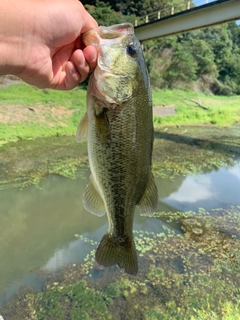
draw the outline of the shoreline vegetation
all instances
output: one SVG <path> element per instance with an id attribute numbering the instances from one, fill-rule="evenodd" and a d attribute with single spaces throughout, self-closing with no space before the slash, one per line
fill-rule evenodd
<path id="1" fill-rule="evenodd" d="M 0 146 L 10 141 L 15 141 L 25 139 L 34 139 L 38 137 L 44 137 L 70 135 L 75 135 L 78 123 L 86 111 L 86 91 L 84 87 L 79 87 L 71 91 L 63 92 L 46 89 L 38 89 L 21 82 L 16 84 L 0 87 Z M 157 128 L 172 126 L 197 125 L 214 125 L 219 127 L 230 126 L 240 122 L 240 97 L 236 95 L 230 96 L 218 96 L 195 91 L 191 91 L 174 89 L 170 90 L 166 89 L 153 89 L 152 92 L 154 114 L 159 114 L 156 110 L 160 110 L 160 115 L 154 115 L 154 125 Z"/>

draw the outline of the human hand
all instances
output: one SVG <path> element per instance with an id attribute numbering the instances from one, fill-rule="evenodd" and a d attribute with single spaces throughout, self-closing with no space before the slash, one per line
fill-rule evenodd
<path id="1" fill-rule="evenodd" d="M 8 38 L 14 38 L 10 42 L 10 46 L 17 54 L 12 65 L 10 59 L 12 54 L 5 58 L 10 73 L 17 75 L 24 81 L 40 88 L 49 88 L 65 90 L 72 89 L 87 78 L 88 74 L 96 67 L 97 53 L 95 47 L 91 46 L 85 47 L 81 40 L 81 34 L 89 30 L 97 27 L 97 23 L 87 12 L 78 0 L 22 0 L 16 1 L 12 0 L 8 0 L 8 4 L 14 9 L 15 15 L 14 23 L 7 30 Z M 4 22 L 0 23 L 0 31 L 4 26 Z M 8 13 L 14 14 L 8 8 Z M 14 47 L 14 41 L 18 45 Z M 10 25 L 9 18 L 7 24 Z M 20 4 L 19 8 L 15 8 Z"/>

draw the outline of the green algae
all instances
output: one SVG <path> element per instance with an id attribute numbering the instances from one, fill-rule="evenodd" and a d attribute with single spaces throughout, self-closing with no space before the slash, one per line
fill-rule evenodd
<path id="1" fill-rule="evenodd" d="M 30 185 L 37 185 L 50 174 L 54 174 L 71 179 L 76 179 L 79 175 L 78 169 L 84 167 L 88 168 L 88 160 L 86 143 L 76 144 L 74 136 L 70 137 L 63 137 L 44 138 L 28 141 L 20 141 L 15 143 L 11 143 L 1 148 L 0 163 L 0 189 L 4 189 L 10 187 L 23 188 Z"/>
<path id="2" fill-rule="evenodd" d="M 104 315 L 107 313 L 107 306 L 106 302 L 104 298 L 104 294 L 88 287 L 86 281 L 81 280 L 75 284 L 70 285 L 65 287 L 63 286 L 59 286 L 57 283 L 47 291 L 38 295 L 38 301 L 41 301 L 36 314 L 36 319 L 49 319 L 49 315 L 52 319 L 71 319 L 71 320 L 96 318 L 101 319 L 105 319 Z"/>
<path id="3" fill-rule="evenodd" d="M 240 226 L 239 221 L 240 207 L 230 207 L 226 209 L 217 208 L 209 211 L 199 208 L 198 212 L 157 212 L 151 215 L 150 219 L 168 217 L 168 221 L 174 221 L 180 225 L 183 233 L 178 233 L 166 226 L 164 232 L 156 234 L 152 232 L 134 231 L 137 249 L 139 256 L 139 272 L 136 277 L 128 276 L 115 267 L 100 270 L 93 259 L 95 250 L 91 250 L 82 263 L 72 266 L 67 266 L 58 275 L 48 274 L 46 284 L 43 292 L 20 295 L 6 305 L 0 312 L 7 319 L 10 315 L 13 320 L 22 318 L 29 319 L 119 319 L 153 319 L 236 319 L 240 311 L 240 263 Z M 96 241 L 77 235 L 76 236 L 96 248 Z M 196 228 L 202 229 L 202 232 L 195 232 Z M 17 302 L 18 308 L 12 308 Z"/>

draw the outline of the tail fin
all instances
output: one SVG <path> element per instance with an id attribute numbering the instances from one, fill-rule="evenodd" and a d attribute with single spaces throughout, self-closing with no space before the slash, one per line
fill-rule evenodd
<path id="1" fill-rule="evenodd" d="M 95 257 L 97 262 L 101 265 L 105 267 L 109 267 L 116 264 L 121 268 L 128 274 L 136 275 L 138 271 L 138 265 L 137 256 L 135 248 L 134 240 L 133 240 L 125 245 L 121 245 L 115 242 L 113 238 L 108 232 L 103 237 L 97 249 Z"/>

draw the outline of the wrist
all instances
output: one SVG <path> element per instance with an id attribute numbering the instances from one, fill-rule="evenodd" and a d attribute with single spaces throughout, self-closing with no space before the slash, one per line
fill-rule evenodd
<path id="1" fill-rule="evenodd" d="M 22 47 L 21 40 L 16 38 L 12 39 L 8 39 L 6 38 L 0 37 L 0 75 L 12 74 L 15 75 L 19 74 L 23 68 L 23 61 L 20 56 L 19 52 L 19 48 L 21 48 Z"/>

